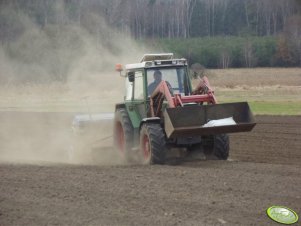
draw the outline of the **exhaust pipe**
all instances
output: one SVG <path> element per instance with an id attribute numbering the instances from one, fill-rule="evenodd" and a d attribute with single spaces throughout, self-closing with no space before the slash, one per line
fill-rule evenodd
<path id="1" fill-rule="evenodd" d="M 191 105 L 175 108 L 166 108 L 164 112 L 164 125 L 166 134 L 168 138 L 192 137 L 196 136 L 228 133 L 243 132 L 251 131 L 256 124 L 253 115 L 247 102 L 240 102 L 236 103 L 231 103 L 207 105 Z"/>

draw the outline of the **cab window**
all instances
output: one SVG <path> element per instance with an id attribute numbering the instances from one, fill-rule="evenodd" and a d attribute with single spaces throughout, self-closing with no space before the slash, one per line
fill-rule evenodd
<path id="1" fill-rule="evenodd" d="M 128 101 L 132 100 L 133 90 L 133 82 L 129 82 L 129 81 L 126 77 L 125 82 L 126 80 L 125 89 L 126 93 L 125 91 L 125 97 L 124 99 Z"/>
<path id="2" fill-rule="evenodd" d="M 142 71 L 137 71 L 135 72 L 134 89 L 134 98 L 132 99 L 137 100 L 142 100 L 144 99 L 143 84 L 143 75 Z"/>
<path id="3" fill-rule="evenodd" d="M 160 82 L 162 80 L 164 80 L 170 84 L 173 90 L 173 93 L 176 94 L 188 95 L 189 93 L 189 88 L 186 76 L 186 72 L 184 68 L 162 68 L 158 69 L 151 69 L 147 70 L 147 76 L 148 92 L 149 96 Z M 157 74 L 161 74 L 158 77 Z"/>

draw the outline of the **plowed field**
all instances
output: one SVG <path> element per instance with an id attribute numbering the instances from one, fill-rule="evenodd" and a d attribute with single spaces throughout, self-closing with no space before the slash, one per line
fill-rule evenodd
<path id="1" fill-rule="evenodd" d="M 257 125 L 252 132 L 231 135 L 231 152 L 229 161 L 203 161 L 173 165 L 154 166 L 97 164 L 93 165 L 77 165 L 62 163 L 66 157 L 64 153 L 68 150 L 70 130 L 69 132 L 72 115 L 55 113 L 27 113 L 5 112 L 0 114 L 1 125 L 0 130 L 0 206 L 0 226 L 17 225 L 278 225 L 266 216 L 265 210 L 272 205 L 283 205 L 291 208 L 301 215 L 301 117 L 293 116 L 256 116 Z"/>

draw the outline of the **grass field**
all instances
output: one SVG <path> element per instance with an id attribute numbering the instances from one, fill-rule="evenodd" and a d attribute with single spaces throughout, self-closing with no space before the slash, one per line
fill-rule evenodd
<path id="1" fill-rule="evenodd" d="M 251 108 L 254 113 L 257 114 L 264 115 L 262 114 L 273 115 L 301 115 L 301 102 L 296 102 L 292 101 L 290 102 L 249 102 Z"/>
<path id="2" fill-rule="evenodd" d="M 234 102 L 245 101 L 249 102 L 251 108 L 254 114 L 283 115 L 301 115 L 301 68 L 262 68 L 248 69 L 245 68 L 241 69 L 221 69 L 207 70 L 206 73 L 214 90 L 218 101 L 223 103 L 228 102 Z"/>
<path id="3" fill-rule="evenodd" d="M 219 102 L 229 102 L 248 101 L 255 115 L 256 114 L 291 115 L 301 115 L 301 68 L 256 68 L 254 69 L 236 69 L 214 70 L 207 70 L 206 73 L 215 92 L 215 94 Z M 117 77 L 112 81 L 102 80 L 96 79 L 96 81 L 90 83 L 72 82 L 65 84 L 56 83 L 46 84 L 26 84 L 17 86 L 7 85 L 0 87 L 0 110 L 27 111 L 75 112 L 109 112 L 114 110 L 114 104 L 123 100 L 124 88 L 122 78 Z M 192 83 L 196 84 L 197 80 Z"/>

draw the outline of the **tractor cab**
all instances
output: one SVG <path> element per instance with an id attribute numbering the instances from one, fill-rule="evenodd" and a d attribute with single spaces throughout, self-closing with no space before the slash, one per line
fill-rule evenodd
<path id="1" fill-rule="evenodd" d="M 124 94 L 125 105 L 130 107 L 128 109 L 133 109 L 132 114 L 138 113 L 134 118 L 138 117 L 141 120 L 146 117 L 151 117 L 150 106 L 150 98 L 161 82 L 165 81 L 168 87 L 171 96 L 178 95 L 187 96 L 191 94 L 192 92 L 190 81 L 188 75 L 187 63 L 186 59 L 174 59 L 172 53 L 164 53 L 162 54 L 145 54 L 140 63 L 128 64 L 125 66 L 126 72 L 125 76 L 125 96 Z M 121 65 L 116 66 L 117 71 L 122 72 Z"/>
<path id="2" fill-rule="evenodd" d="M 132 64 L 127 64 L 125 77 L 127 77 L 126 82 L 126 89 L 125 100 L 148 99 L 161 81 L 166 81 L 169 86 L 172 95 L 176 94 L 187 95 L 191 95 L 191 86 L 190 81 L 188 77 L 187 65 L 187 61 L 184 59 L 173 59 L 173 53 L 168 53 L 166 54 L 145 54 L 142 59 L 140 63 Z"/>

